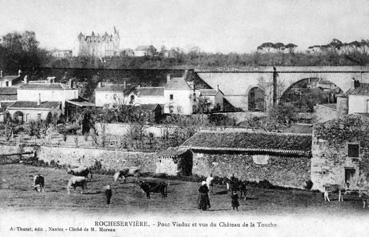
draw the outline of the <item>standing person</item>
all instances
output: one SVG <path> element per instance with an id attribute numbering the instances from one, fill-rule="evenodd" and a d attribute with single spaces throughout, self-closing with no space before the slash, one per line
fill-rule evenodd
<path id="1" fill-rule="evenodd" d="M 212 173 L 207 177 L 206 182 L 206 183 L 211 193 L 213 193 L 213 183 L 214 177 L 213 179 Z"/>
<path id="2" fill-rule="evenodd" d="M 231 202 L 233 210 L 237 210 L 238 212 L 239 203 L 239 199 L 238 195 L 236 191 L 232 191 L 231 200 L 232 200 Z"/>
<path id="3" fill-rule="evenodd" d="M 107 203 L 109 206 L 111 202 L 112 192 L 110 185 L 107 185 L 105 189 L 105 194 Z"/>
<path id="4" fill-rule="evenodd" d="M 206 184 L 206 181 L 203 181 L 198 191 L 199 191 L 199 209 L 204 210 L 204 211 L 211 207 L 210 204 L 210 200 L 208 194 L 209 190 Z"/>

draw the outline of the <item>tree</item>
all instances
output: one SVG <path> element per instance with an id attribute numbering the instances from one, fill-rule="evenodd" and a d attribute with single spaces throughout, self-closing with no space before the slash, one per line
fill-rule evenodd
<path id="1" fill-rule="evenodd" d="M 29 69 L 33 70 L 36 68 L 40 67 L 43 63 L 47 61 L 48 56 L 46 51 L 39 48 L 39 42 L 37 41 L 35 33 L 31 31 L 26 31 L 22 33 L 15 32 L 4 35 L 0 57 L 1 68 L 8 72 L 14 73 L 21 69 Z"/>
<path id="2" fill-rule="evenodd" d="M 294 53 L 294 51 L 298 46 L 297 45 L 292 43 L 287 43 L 289 44 L 285 45 L 285 47 L 288 51 L 290 53 Z"/>
<path id="3" fill-rule="evenodd" d="M 258 45 L 257 50 L 266 50 L 268 52 L 272 51 L 270 50 L 274 48 L 275 48 L 274 43 L 270 42 L 264 42 L 266 43 L 262 43 L 259 47 Z"/>

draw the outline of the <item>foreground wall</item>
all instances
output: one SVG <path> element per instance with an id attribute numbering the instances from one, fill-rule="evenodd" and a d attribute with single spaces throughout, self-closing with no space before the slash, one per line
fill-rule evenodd
<path id="1" fill-rule="evenodd" d="M 158 162 L 153 153 L 131 152 L 117 151 L 113 150 L 101 149 L 77 148 L 61 147 L 53 147 L 41 146 L 37 154 L 38 158 L 46 162 L 55 161 L 62 165 L 65 164 L 73 166 L 81 166 L 79 165 L 93 166 L 97 160 L 102 163 L 102 168 L 109 169 L 117 170 L 129 167 L 138 167 L 144 172 L 156 172 L 156 162 Z"/>
<path id="2" fill-rule="evenodd" d="M 262 155 L 234 154 L 218 154 L 198 153 L 194 153 L 193 160 L 193 174 L 202 175 L 208 175 L 211 173 L 215 176 L 228 177 L 234 174 L 239 179 L 251 181 L 259 181 L 266 180 L 270 182 L 271 184 L 285 187 L 304 188 L 306 181 L 310 180 L 310 158 L 306 157 L 286 157 Z"/>

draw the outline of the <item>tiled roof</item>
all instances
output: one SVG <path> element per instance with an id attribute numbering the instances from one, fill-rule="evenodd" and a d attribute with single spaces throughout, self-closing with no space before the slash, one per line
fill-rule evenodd
<path id="1" fill-rule="evenodd" d="M 356 88 L 352 88 L 347 91 L 346 94 L 349 95 L 365 95 L 369 96 L 369 83 L 360 83 L 360 86 Z"/>
<path id="2" fill-rule="evenodd" d="M 46 83 L 34 84 L 30 83 L 28 84 L 24 84 L 19 87 L 19 89 L 32 90 L 62 90 L 69 89 L 59 83 Z"/>
<path id="3" fill-rule="evenodd" d="M 200 95 L 207 96 L 215 96 L 218 92 L 217 90 L 213 89 L 200 89 L 199 92 L 200 90 Z"/>
<path id="4" fill-rule="evenodd" d="M 312 136 L 304 134 L 267 133 L 246 131 L 202 131 L 197 133 L 182 144 L 181 147 L 187 147 L 193 149 L 213 151 L 236 151 L 245 152 L 268 153 L 304 155 L 310 155 L 311 149 Z"/>
<path id="5" fill-rule="evenodd" d="M 60 105 L 60 102 L 53 102 L 49 101 L 41 102 L 41 104 L 39 105 L 37 105 L 37 102 L 33 101 L 16 101 L 11 105 L 7 108 L 10 109 L 29 108 L 38 109 L 38 108 L 49 109 L 57 107 Z"/>
<path id="6" fill-rule="evenodd" d="M 179 78 L 173 78 L 166 84 L 165 89 L 168 90 L 191 90 L 189 86 L 185 80 L 185 79 L 181 77 Z"/>
<path id="7" fill-rule="evenodd" d="M 17 88 L 13 87 L 1 87 L 0 90 L 0 95 L 17 95 Z"/>
<path id="8" fill-rule="evenodd" d="M 141 88 L 137 88 L 137 93 L 138 97 L 145 96 L 164 96 L 164 87 L 139 87 Z"/>

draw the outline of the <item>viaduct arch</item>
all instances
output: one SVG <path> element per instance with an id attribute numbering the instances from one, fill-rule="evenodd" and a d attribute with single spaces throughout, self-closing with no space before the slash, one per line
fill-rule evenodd
<path id="1" fill-rule="evenodd" d="M 244 110 L 249 112 L 249 104 L 248 102 L 250 89 L 257 87 L 265 91 L 265 101 L 266 109 L 270 108 L 272 101 L 272 89 L 273 67 L 268 67 L 251 68 L 248 70 L 229 71 L 213 70 L 195 70 L 199 77 L 213 88 L 217 88 L 218 84 L 220 89 L 231 104 Z M 322 67 L 311 66 L 307 67 L 276 67 L 278 74 L 278 98 L 280 98 L 285 91 L 297 82 L 307 78 L 316 78 L 328 81 L 334 84 L 344 92 L 350 89 L 352 85 L 352 78 L 358 79 L 361 83 L 369 83 L 369 67 L 353 66 L 340 66 L 334 67 L 330 66 Z"/>

